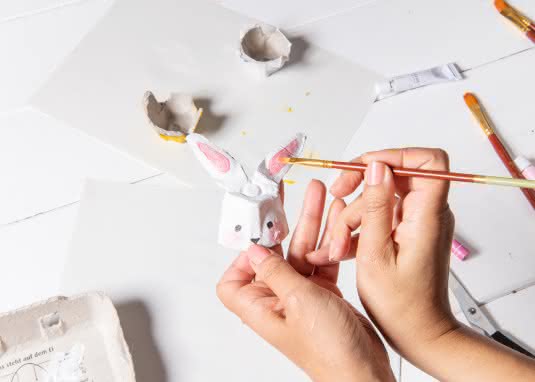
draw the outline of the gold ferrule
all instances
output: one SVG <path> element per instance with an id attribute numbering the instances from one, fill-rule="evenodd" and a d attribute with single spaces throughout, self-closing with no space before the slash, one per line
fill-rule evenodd
<path id="1" fill-rule="evenodd" d="M 510 7 L 508 8 L 507 8 L 502 11 L 502 15 L 507 18 L 512 22 L 521 30 L 525 33 L 529 31 L 531 28 L 531 22 L 527 17 L 523 15 L 519 12 Z"/>
<path id="2" fill-rule="evenodd" d="M 473 106 L 469 108 L 472 112 L 472 113 L 477 120 L 481 128 L 486 135 L 487 136 L 494 134 L 494 131 L 491 126 L 490 122 L 486 117 L 484 113 L 480 107 L 478 106 Z"/>
<path id="3" fill-rule="evenodd" d="M 320 160 L 316 159 L 312 159 L 296 158 L 295 161 L 291 162 L 291 163 L 305 166 L 316 167 L 324 168 L 324 167 L 328 168 L 327 161 Z"/>
<path id="4" fill-rule="evenodd" d="M 333 162 L 331 161 L 323 161 L 323 167 L 326 168 L 332 168 L 333 166 Z"/>

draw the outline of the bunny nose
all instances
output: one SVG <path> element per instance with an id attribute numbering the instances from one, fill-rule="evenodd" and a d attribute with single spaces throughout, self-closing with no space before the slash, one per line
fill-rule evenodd
<path id="1" fill-rule="evenodd" d="M 260 238 L 252 238 L 249 240 L 255 244 L 257 244 L 259 242 Z"/>

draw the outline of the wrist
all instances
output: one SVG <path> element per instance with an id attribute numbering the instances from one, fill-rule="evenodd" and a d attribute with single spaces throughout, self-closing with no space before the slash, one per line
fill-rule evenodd
<path id="1" fill-rule="evenodd" d="M 340 365 L 336 369 L 326 373 L 322 373 L 322 375 L 317 377 L 312 377 L 313 380 L 317 382 L 329 382 L 333 381 L 342 382 L 395 382 L 396 380 L 391 369 L 390 364 L 380 365 L 373 362 L 361 362 L 356 360 L 345 367 Z"/>
<path id="2" fill-rule="evenodd" d="M 402 356 L 411 362 L 416 362 L 419 358 L 424 357 L 429 354 L 430 349 L 434 348 L 436 344 L 445 342 L 455 337 L 458 330 L 462 326 L 458 320 L 451 314 L 446 313 L 442 314 L 427 315 L 425 320 L 419 320 L 411 325 L 405 325 L 405 330 L 399 330 L 397 335 L 393 338 L 393 345 Z"/>
<path id="3" fill-rule="evenodd" d="M 385 367 L 375 369 L 371 368 L 372 369 L 366 371 L 352 381 L 357 382 L 395 382 L 396 380 L 390 367 L 390 365 L 386 365 Z"/>
<path id="4" fill-rule="evenodd" d="M 442 360 L 450 354 L 454 354 L 457 348 L 465 342 L 466 338 L 464 327 L 460 322 L 455 319 L 441 324 L 437 335 L 422 338 L 413 342 L 413 346 L 400 353 L 403 358 L 407 360 L 420 369 L 436 377 L 435 371 L 436 365 L 440 365 L 440 360 Z"/>

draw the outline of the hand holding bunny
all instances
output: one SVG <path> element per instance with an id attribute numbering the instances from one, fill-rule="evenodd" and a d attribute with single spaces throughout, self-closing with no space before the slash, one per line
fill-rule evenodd
<path id="1" fill-rule="evenodd" d="M 335 200 L 330 207 L 324 234 L 320 237 L 326 190 L 321 182 L 314 180 L 308 186 L 299 220 L 288 249 L 287 261 L 282 257 L 282 253 L 257 246 L 252 246 L 236 258 L 222 277 L 217 288 L 218 296 L 228 309 L 235 313 L 247 325 L 305 371 L 315 381 L 394 381 L 385 349 L 370 322 L 345 300 L 337 286 L 339 264 L 311 267 L 306 262 L 306 255 L 317 247 L 328 247 L 331 229 L 345 205 L 342 200 Z"/>

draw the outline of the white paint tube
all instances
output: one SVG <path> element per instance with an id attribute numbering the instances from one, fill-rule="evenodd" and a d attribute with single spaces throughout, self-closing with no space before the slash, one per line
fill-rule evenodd
<path id="1" fill-rule="evenodd" d="M 395 77 L 380 82 L 376 84 L 376 89 L 377 99 L 381 99 L 395 95 L 406 91 L 433 84 L 445 82 L 462 80 L 463 78 L 455 63 L 447 64 L 422 71 Z"/>

